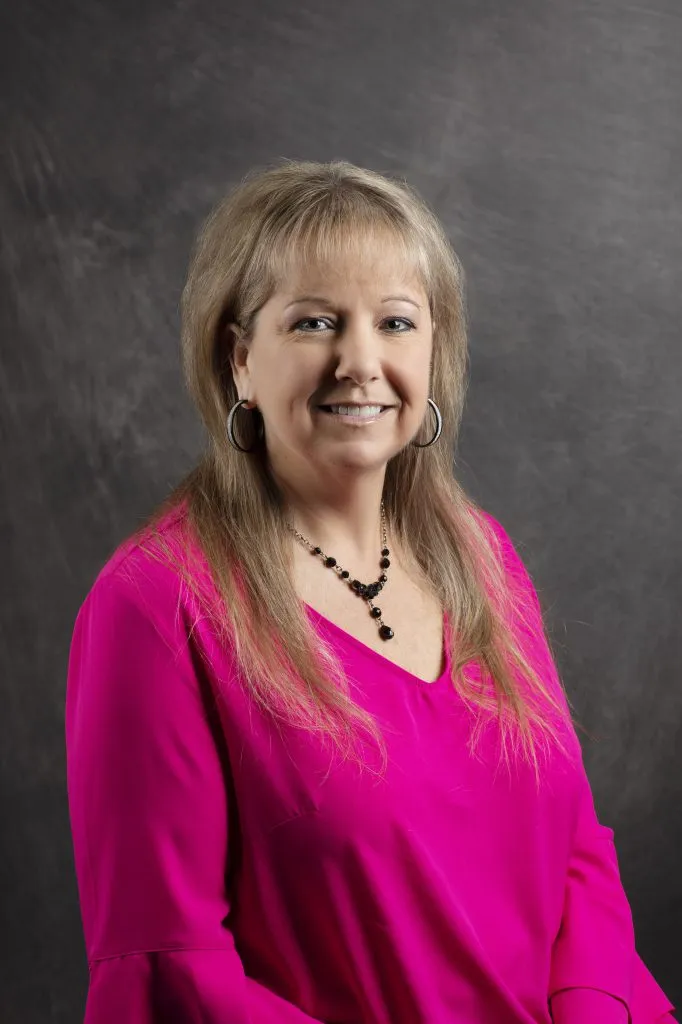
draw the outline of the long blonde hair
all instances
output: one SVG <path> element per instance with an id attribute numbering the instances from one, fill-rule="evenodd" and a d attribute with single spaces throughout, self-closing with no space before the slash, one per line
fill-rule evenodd
<path id="1" fill-rule="evenodd" d="M 237 322 L 248 340 L 257 314 L 293 263 L 361 257 L 366 240 L 383 240 L 400 251 L 421 276 L 434 321 L 431 394 L 442 411 L 443 429 L 439 443 L 422 451 L 409 444 L 388 462 L 383 495 L 388 528 L 415 560 L 448 613 L 453 685 L 476 718 L 470 741 L 472 754 L 483 725 L 493 717 L 499 725 L 504 759 L 509 764 L 509 747 L 538 769 L 540 751 L 563 746 L 555 715 L 565 715 L 564 696 L 557 696 L 534 669 L 509 621 L 527 612 L 511 594 L 494 531 L 454 477 L 453 459 L 466 393 L 468 356 L 463 270 L 436 215 L 408 183 L 340 160 L 327 163 L 285 161 L 250 173 L 210 212 L 196 239 L 182 300 L 182 359 L 186 383 L 208 433 L 208 445 L 199 462 L 137 532 L 155 556 L 171 559 L 195 592 L 197 578 L 189 559 L 181 566 L 157 526 L 169 511 L 184 504 L 188 538 L 198 542 L 218 598 L 210 614 L 225 642 L 232 647 L 246 685 L 259 705 L 274 716 L 329 740 L 347 756 L 360 728 L 376 740 L 386 767 L 385 741 L 374 717 L 352 699 L 340 662 L 311 624 L 292 584 L 290 537 L 281 495 L 268 469 L 267 452 L 255 413 L 252 430 L 240 428 L 239 439 L 253 453 L 240 455 L 230 444 L 225 431 L 228 412 L 238 397 L 229 363 L 234 337 L 226 325 Z M 469 662 L 478 662 L 485 685 L 467 680 L 460 669 Z"/>

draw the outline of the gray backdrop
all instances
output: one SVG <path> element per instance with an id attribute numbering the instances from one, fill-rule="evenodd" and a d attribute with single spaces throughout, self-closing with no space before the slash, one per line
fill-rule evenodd
<path id="1" fill-rule="evenodd" d="M 407 176 L 435 206 L 462 257 L 470 280 L 472 375 L 458 468 L 472 494 L 505 524 L 520 546 L 544 600 L 568 691 L 586 728 L 585 755 L 600 815 L 615 831 L 623 879 L 633 908 L 640 952 L 671 999 L 682 999 L 680 697 L 680 520 L 682 185 L 682 8 L 679 1 L 459 0 L 298 4 L 162 0 L 23 0 L 0 11 L 2 303 L 1 307 L 2 521 L 2 913 L 0 1016 L 5 1024 L 81 1020 L 87 976 L 74 878 L 65 789 L 63 705 L 67 653 L 76 610 L 108 554 L 194 462 L 202 437 L 182 387 L 178 359 L 178 301 L 193 232 L 211 204 L 253 165 L 279 158 L 345 159 Z"/>

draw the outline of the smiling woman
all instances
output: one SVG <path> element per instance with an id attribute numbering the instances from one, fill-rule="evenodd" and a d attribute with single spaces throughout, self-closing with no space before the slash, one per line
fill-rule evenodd
<path id="1" fill-rule="evenodd" d="M 505 529 L 464 492 L 451 467 L 465 398 L 467 354 L 462 268 L 433 212 L 408 184 L 347 163 L 287 163 L 252 174 L 212 210 L 197 239 L 181 304 L 185 379 L 211 439 L 200 463 L 102 569 L 78 613 L 70 652 L 66 716 L 69 796 L 81 904 L 91 977 L 86 1024 L 309 1024 L 322 1021 L 357 1024 L 648 1024 L 670 1020 L 672 1006 L 636 953 L 630 908 L 621 884 L 612 831 L 598 821 L 571 715 L 547 640 L 535 588 Z"/>
<path id="2" fill-rule="evenodd" d="M 231 346 L 231 366 L 238 390 L 250 408 L 257 408 L 262 418 L 267 445 L 269 471 L 292 504 L 296 501 L 293 491 L 305 496 L 305 504 L 316 506 L 324 494 L 326 503 L 345 478 L 346 503 L 360 485 L 368 503 L 380 495 L 386 462 L 404 448 L 420 427 L 429 390 L 433 336 L 429 300 L 419 276 L 386 230 L 370 239 L 361 251 L 321 264 L 299 258 L 279 276 L 276 287 L 257 311 L 248 337 L 237 322 L 228 325 L 237 342 Z"/>

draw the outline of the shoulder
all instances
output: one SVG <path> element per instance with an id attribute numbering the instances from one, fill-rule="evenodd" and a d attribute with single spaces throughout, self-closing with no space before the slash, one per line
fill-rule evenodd
<path id="1" fill-rule="evenodd" d="M 167 723 L 174 718 L 204 704 L 211 681 L 206 675 L 203 655 L 206 638 L 201 620 L 204 616 L 195 591 L 186 581 L 182 563 L 192 571 L 182 517 L 176 514 L 157 524 L 155 531 L 141 530 L 123 540 L 100 569 L 79 608 L 72 629 L 67 672 L 67 705 L 72 736 L 77 708 L 89 707 L 111 722 L 148 719 L 158 721 L 161 706 Z"/>
<path id="2" fill-rule="evenodd" d="M 506 527 L 488 511 L 476 505 L 472 510 L 474 517 L 483 531 L 502 567 L 508 587 L 517 600 L 521 599 L 530 609 L 532 613 L 541 615 L 539 602 L 535 584 L 520 551 L 520 545 L 515 542 Z"/>
<path id="3" fill-rule="evenodd" d="M 126 609 L 151 622 L 166 636 L 177 634 L 179 625 L 195 604 L 192 591 L 185 582 L 188 573 L 198 580 L 206 577 L 206 565 L 189 529 L 186 510 L 179 506 L 163 517 L 154 528 L 144 527 L 122 540 L 97 573 L 78 610 L 76 621 L 95 615 L 100 619 Z"/>
<path id="4" fill-rule="evenodd" d="M 500 603 L 500 609 L 524 653 L 560 702 L 564 713 L 570 716 L 570 708 L 554 655 L 551 635 L 534 581 L 511 535 L 497 518 L 479 507 L 475 511 L 475 515 L 485 532 L 496 554 L 501 568 L 505 593 Z"/>

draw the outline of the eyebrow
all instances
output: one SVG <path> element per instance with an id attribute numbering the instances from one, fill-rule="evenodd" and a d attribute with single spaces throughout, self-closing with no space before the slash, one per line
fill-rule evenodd
<path id="1" fill-rule="evenodd" d="M 284 308 L 287 309 L 302 302 L 316 302 L 327 305 L 333 305 L 331 300 L 322 296 L 307 296 L 299 297 L 288 303 Z M 383 297 L 379 302 L 384 303 L 390 301 L 403 301 L 411 304 L 421 310 L 421 305 L 407 295 L 392 295 Z"/>

